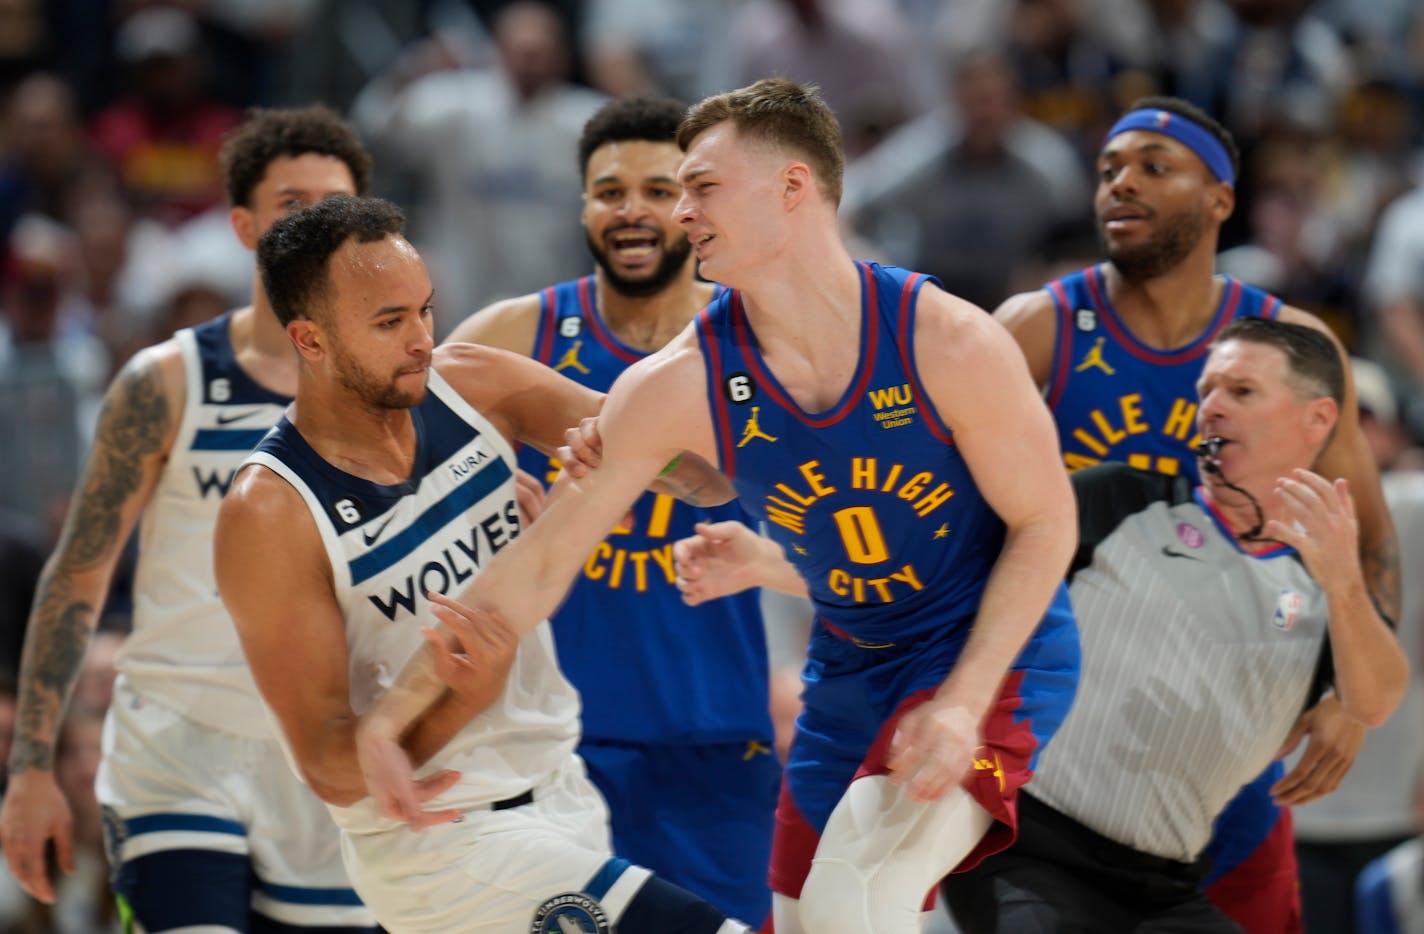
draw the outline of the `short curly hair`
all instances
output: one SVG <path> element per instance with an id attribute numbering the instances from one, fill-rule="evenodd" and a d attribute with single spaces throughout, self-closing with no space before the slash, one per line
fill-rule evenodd
<path id="1" fill-rule="evenodd" d="M 687 111 L 687 104 L 671 98 L 649 97 L 626 97 L 613 99 L 599 109 L 585 124 L 578 145 L 578 158 L 581 178 L 586 175 L 588 164 L 594 152 L 610 142 L 641 141 L 675 144 L 678 128 Z"/>
<path id="2" fill-rule="evenodd" d="M 373 169 L 372 159 L 354 128 L 330 108 L 320 105 L 297 108 L 251 108 L 245 122 L 228 134 L 219 153 L 228 197 L 233 206 L 250 207 L 253 193 L 265 176 L 270 163 L 277 158 L 315 154 L 335 157 L 348 165 L 357 194 L 365 194 L 370 188 Z"/>
<path id="3" fill-rule="evenodd" d="M 260 239 L 257 246 L 257 262 L 265 292 L 277 317 L 284 327 L 294 320 L 312 318 L 325 302 L 331 287 L 329 269 L 332 256 L 349 240 L 354 239 L 359 243 L 372 243 L 403 234 L 405 218 L 398 206 L 379 198 L 335 195 L 298 210 L 276 221 Z"/>

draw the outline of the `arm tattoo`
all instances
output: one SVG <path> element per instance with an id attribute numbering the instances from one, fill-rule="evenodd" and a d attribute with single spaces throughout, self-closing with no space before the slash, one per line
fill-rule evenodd
<path id="1" fill-rule="evenodd" d="M 678 481 L 675 476 L 670 475 L 660 479 L 658 483 L 662 490 L 682 502 L 695 507 L 718 505 L 718 503 L 708 502 L 706 496 L 707 492 L 705 484 L 697 482 Z"/>
<path id="2" fill-rule="evenodd" d="M 1380 541 L 1361 548 L 1361 561 L 1366 583 L 1383 614 L 1393 621 L 1399 620 L 1401 609 L 1401 591 L 1400 568 L 1397 540 L 1393 534 Z"/>
<path id="3" fill-rule="evenodd" d="M 110 560 L 122 543 L 118 541 L 125 504 L 142 485 L 144 460 L 161 449 L 171 419 L 159 372 L 141 359 L 126 366 L 105 400 L 83 485 L 74 500 L 60 542 L 39 583 L 25 641 L 11 769 L 15 774 L 30 768 L 51 769 L 59 725 L 97 620 L 96 600 L 78 592 L 75 576 L 92 569 L 96 562 Z"/>
<path id="4" fill-rule="evenodd" d="M 82 489 L 75 503 L 60 546 L 64 558 L 62 569 L 85 567 L 114 548 L 124 504 L 143 481 L 143 460 L 161 448 L 169 426 L 169 410 L 160 375 L 155 368 L 136 361 L 121 373 L 100 414 L 98 432 Z"/>
<path id="5" fill-rule="evenodd" d="M 31 768 L 52 769 L 59 724 L 95 625 L 95 608 L 69 591 L 68 581 L 47 572 L 40 582 L 38 601 L 29 623 L 23 654 L 15 734 L 10 759 L 10 772 L 16 774 Z"/>

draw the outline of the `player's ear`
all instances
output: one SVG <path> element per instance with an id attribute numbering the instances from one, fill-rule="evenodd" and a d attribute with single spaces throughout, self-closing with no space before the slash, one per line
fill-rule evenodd
<path id="1" fill-rule="evenodd" d="M 1234 213 L 1235 201 L 1235 191 L 1232 186 L 1224 182 L 1217 182 L 1210 191 L 1208 203 L 1208 209 L 1213 219 L 1218 223 L 1223 223 Z"/>
<path id="2" fill-rule="evenodd" d="M 256 220 L 251 209 L 239 205 L 230 209 L 229 213 L 230 223 L 239 240 L 246 249 L 255 251 L 258 238 L 256 228 Z"/>
<path id="3" fill-rule="evenodd" d="M 783 188 L 783 202 L 787 210 L 791 210 L 805 198 L 812 184 L 814 184 L 809 167 L 804 162 L 792 162 L 785 167 L 782 174 Z"/>
<path id="4" fill-rule="evenodd" d="M 304 318 L 298 318 L 288 323 L 287 332 L 298 352 L 305 359 L 313 362 L 320 359 L 324 354 L 324 338 L 319 327 L 314 321 Z"/>
<path id="5" fill-rule="evenodd" d="M 1312 445 L 1317 447 L 1323 445 L 1334 429 L 1339 419 L 1339 407 L 1335 400 L 1327 396 L 1311 400 L 1305 411 L 1305 426 Z"/>

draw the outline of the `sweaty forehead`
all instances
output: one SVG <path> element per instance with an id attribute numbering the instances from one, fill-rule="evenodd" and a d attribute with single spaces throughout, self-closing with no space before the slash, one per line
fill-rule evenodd
<path id="1" fill-rule="evenodd" d="M 331 266 L 333 281 L 339 289 L 343 282 L 362 289 L 390 286 L 398 282 L 419 285 L 415 280 L 423 278 L 424 270 L 423 263 L 413 246 L 401 236 L 392 235 L 377 241 L 363 243 L 352 239 L 345 242 L 332 257 Z"/>

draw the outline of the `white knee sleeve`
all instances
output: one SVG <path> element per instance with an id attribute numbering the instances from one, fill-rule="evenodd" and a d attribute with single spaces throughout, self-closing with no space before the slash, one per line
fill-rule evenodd
<path id="1" fill-rule="evenodd" d="M 921 929 L 923 903 L 928 892 L 975 847 L 993 821 L 989 814 L 960 788 L 939 801 L 926 804 L 911 801 L 901 788 L 891 784 L 885 776 L 867 776 L 853 782 L 834 811 L 823 834 L 800 898 L 799 919 L 803 930 L 823 934 L 914 934 Z"/>

